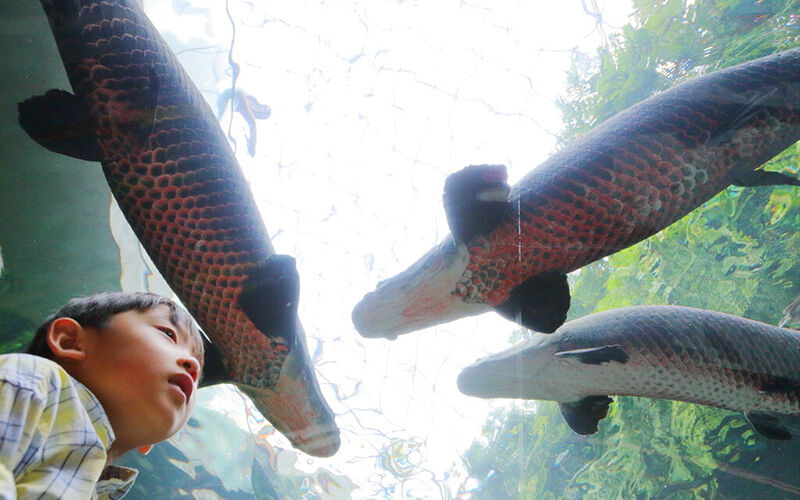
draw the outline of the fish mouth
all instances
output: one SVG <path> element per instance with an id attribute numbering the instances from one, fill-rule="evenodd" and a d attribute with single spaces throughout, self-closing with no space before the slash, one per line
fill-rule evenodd
<path id="1" fill-rule="evenodd" d="M 485 379 L 482 368 L 476 363 L 462 370 L 457 377 L 457 386 L 460 392 L 468 396 L 484 398 L 490 398 L 493 396 L 482 386 Z"/>
<path id="2" fill-rule="evenodd" d="M 331 430 L 319 432 L 315 432 L 310 428 L 311 432 L 306 432 L 302 434 L 288 433 L 285 435 L 292 441 L 293 446 L 307 454 L 316 457 L 324 458 L 332 456 L 337 452 L 341 444 L 340 432 Z"/>
<path id="3" fill-rule="evenodd" d="M 374 291 L 367 293 L 354 308 L 351 315 L 354 326 L 361 336 L 369 338 L 383 338 L 394 339 L 400 335 L 467 316 L 479 314 L 490 310 L 487 304 L 467 303 L 453 293 L 469 262 L 469 253 L 466 245 L 457 242 L 449 236 L 403 272 L 380 283 Z"/>
<path id="4" fill-rule="evenodd" d="M 459 391 L 468 396 L 483 398 L 521 398 L 530 399 L 533 390 L 532 381 L 532 376 L 546 364 L 547 353 L 538 347 L 548 341 L 547 335 L 533 337 L 517 344 L 507 349 L 480 359 L 460 372 L 457 378 L 457 384 Z"/>
<path id="5" fill-rule="evenodd" d="M 167 380 L 169 384 L 177 386 L 183 393 L 185 396 L 187 404 L 194 390 L 194 381 L 190 375 L 184 373 L 180 373 L 172 376 Z"/>
<path id="6" fill-rule="evenodd" d="M 501 397 L 510 397 L 517 382 L 512 373 L 509 373 L 509 363 L 514 361 L 509 359 L 499 359 L 494 356 L 490 356 L 479 360 L 462 370 L 457 377 L 457 386 L 460 392 L 468 396 L 487 399 Z"/>

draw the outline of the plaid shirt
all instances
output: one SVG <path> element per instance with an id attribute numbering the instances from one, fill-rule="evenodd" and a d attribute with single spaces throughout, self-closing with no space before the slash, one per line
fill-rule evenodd
<path id="1" fill-rule="evenodd" d="M 67 374 L 58 364 L 41 357 L 24 354 L 0 355 L 0 500 L 55 499 L 80 499 L 114 500 L 122 498 L 132 486 L 137 474 L 135 469 L 110 465 L 104 469 L 107 458 L 106 451 L 114 440 L 112 428 L 100 403 L 88 389 Z"/>

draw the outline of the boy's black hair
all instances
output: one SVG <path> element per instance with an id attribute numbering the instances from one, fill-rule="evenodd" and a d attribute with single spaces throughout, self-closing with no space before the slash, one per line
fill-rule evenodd
<path id="1" fill-rule="evenodd" d="M 50 325 L 55 319 L 63 317 L 71 318 L 85 328 L 93 328 L 101 330 L 107 328 L 113 316 L 130 310 L 145 311 L 161 305 L 166 305 L 170 310 L 170 320 L 177 326 L 183 327 L 189 335 L 192 342 L 192 352 L 197 358 L 202 369 L 204 358 L 204 346 L 201 334 L 197 325 L 190 315 L 171 300 L 158 294 L 146 292 L 104 292 L 85 297 L 79 297 L 71 299 L 54 313 L 47 318 L 37 330 L 26 352 L 30 354 L 52 359 L 53 354 L 47 343 L 47 332 Z"/>

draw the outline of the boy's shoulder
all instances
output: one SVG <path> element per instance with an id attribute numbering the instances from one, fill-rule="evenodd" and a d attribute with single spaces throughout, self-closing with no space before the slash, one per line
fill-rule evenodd
<path id="1" fill-rule="evenodd" d="M 10 384 L 25 390 L 37 392 L 42 390 L 47 391 L 71 383 L 71 378 L 62 367 L 52 360 L 39 356 L 21 353 L 0 355 L 0 383 Z"/>
<path id="2" fill-rule="evenodd" d="M 64 368 L 54 361 L 40 356 L 20 353 L 0 355 L 0 384 L 7 393 L 9 386 L 14 393 L 25 392 L 27 396 L 52 409 L 58 407 L 60 411 L 69 412 L 70 415 L 84 415 L 99 437 L 107 446 L 115 438 L 104 409 L 93 393 L 79 381 L 68 374 Z"/>

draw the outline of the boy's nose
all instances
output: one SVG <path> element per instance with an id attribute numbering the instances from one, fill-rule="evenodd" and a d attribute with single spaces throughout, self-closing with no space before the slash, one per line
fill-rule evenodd
<path id="1" fill-rule="evenodd" d="M 184 357 L 179 360 L 179 364 L 189 373 L 195 383 L 197 383 L 199 374 L 199 362 L 192 356 L 187 356 L 189 357 Z"/>

